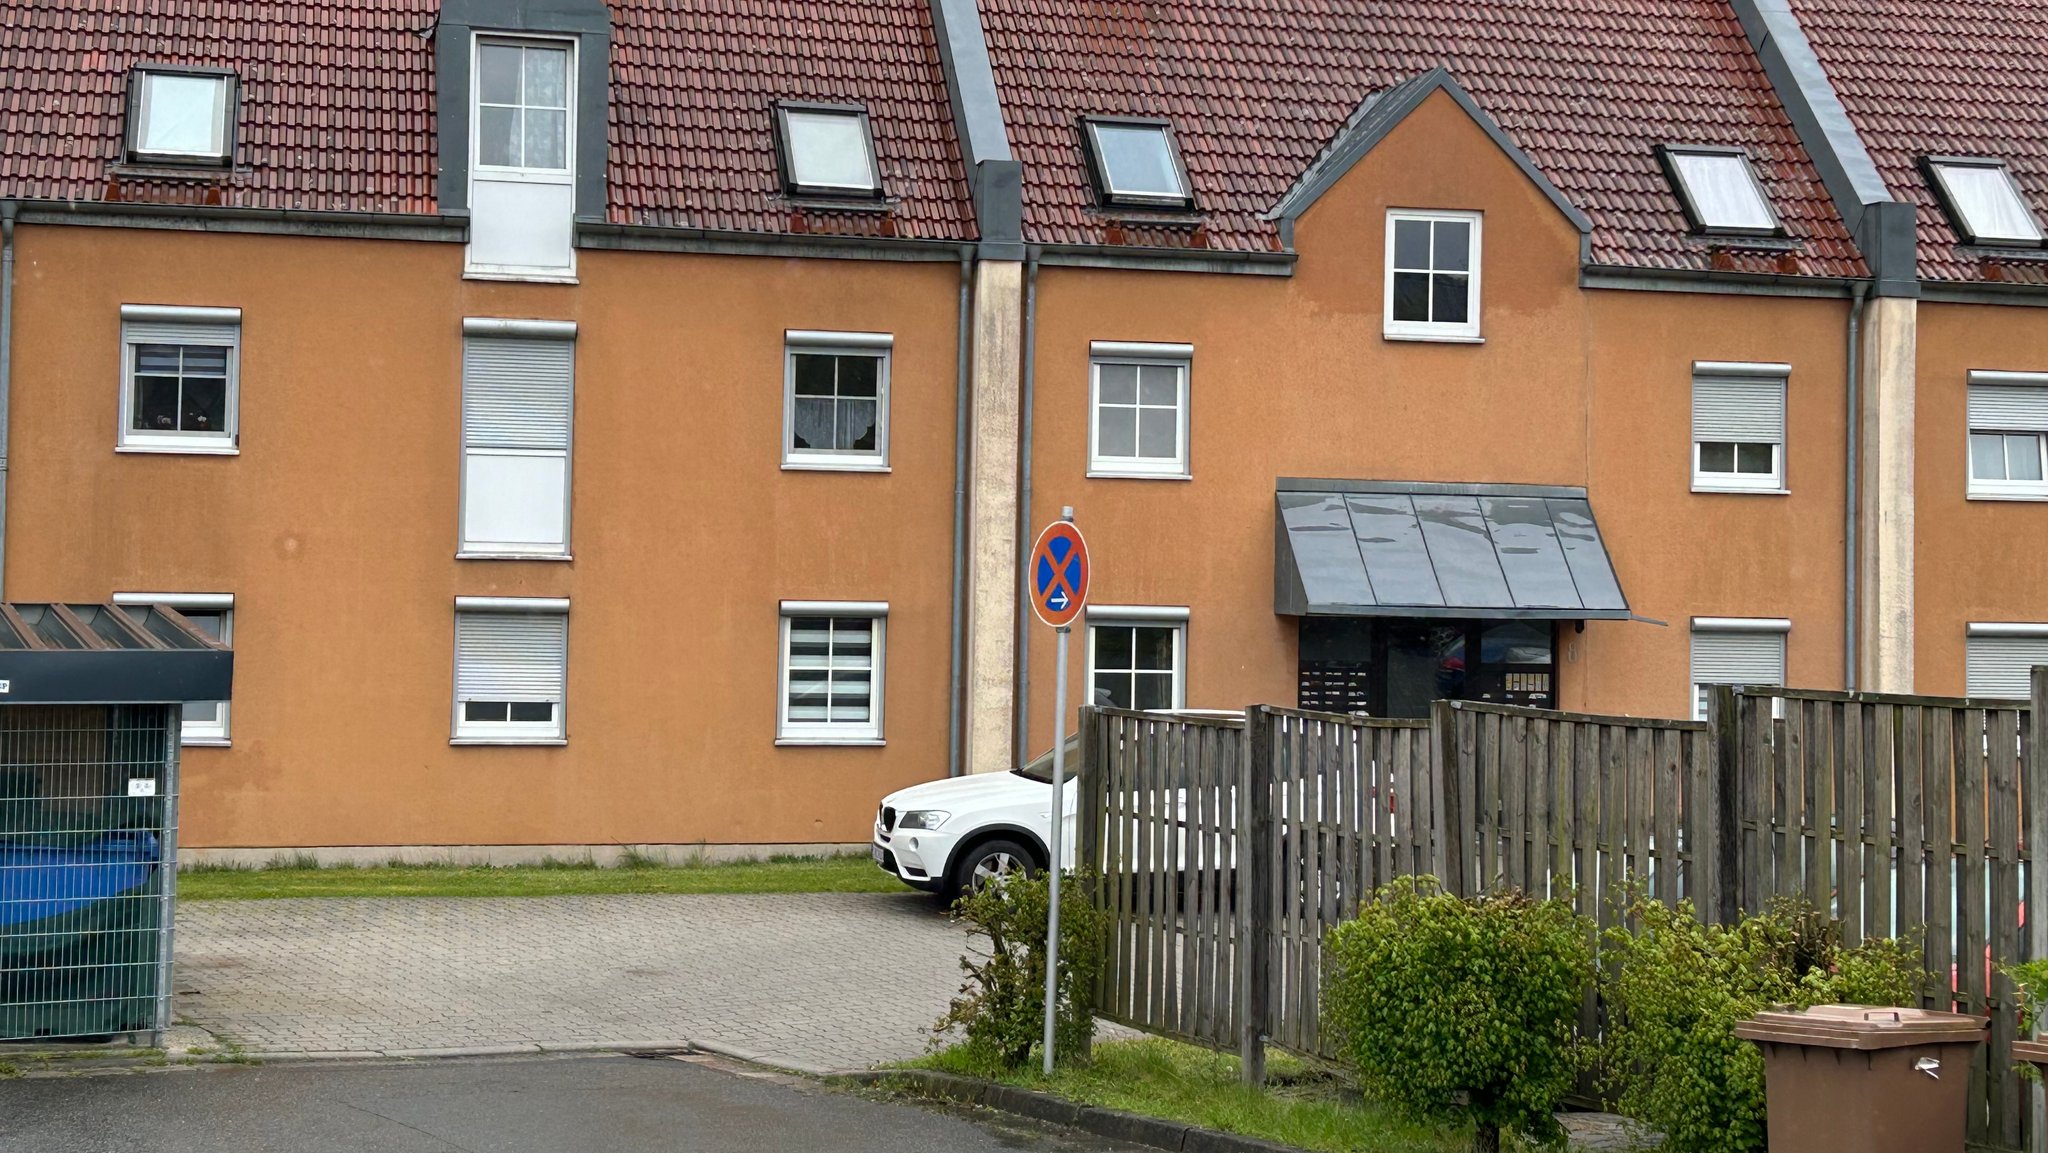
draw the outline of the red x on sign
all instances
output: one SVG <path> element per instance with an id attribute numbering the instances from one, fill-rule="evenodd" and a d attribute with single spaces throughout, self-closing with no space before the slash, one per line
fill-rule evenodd
<path id="1" fill-rule="evenodd" d="M 1052 522 L 1038 535 L 1029 560 L 1030 587 L 1033 610 L 1041 621 L 1056 628 L 1069 626 L 1081 613 L 1086 601 L 1090 572 L 1088 552 L 1082 534 L 1071 521 Z"/>

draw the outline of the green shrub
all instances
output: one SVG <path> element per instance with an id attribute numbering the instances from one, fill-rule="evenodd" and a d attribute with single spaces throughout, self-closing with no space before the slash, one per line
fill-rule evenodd
<path id="1" fill-rule="evenodd" d="M 1585 990 L 1592 981 L 1592 925 L 1563 902 L 1504 892 L 1469 902 L 1436 889 L 1434 880 L 1407 878 L 1388 885 L 1328 936 L 1322 998 L 1324 1025 L 1369 1094 L 1421 1118 L 1470 1118 L 1477 1124 L 1479 1148 L 1497 1148 L 1502 1128 L 1548 1142 L 1560 1136 L 1553 1113 L 1583 1065 L 1575 1029 Z"/>
<path id="2" fill-rule="evenodd" d="M 1812 908 L 1784 900 L 1732 927 L 1700 925 L 1687 902 L 1673 908 L 1635 896 L 1628 899 L 1627 918 L 1638 926 L 1611 928 L 1605 936 L 1603 989 L 1608 1011 L 1602 1058 L 1605 1080 L 1621 1111 L 1665 1133 L 1670 1153 L 1734 1153 L 1765 1148 L 1764 1065 L 1759 1047 L 1734 1035 L 1735 1024 L 1764 1009 L 1832 1003 L 1907 1005 L 1916 1003 L 1926 980 L 1917 951 L 1896 940 L 1872 940 L 1854 949 L 1843 949 L 1835 926 Z"/>
<path id="3" fill-rule="evenodd" d="M 1016 877 L 960 898 L 953 915 L 990 944 L 986 953 L 969 952 L 959 961 L 966 978 L 946 1014 L 935 1024 L 934 1046 L 958 1028 L 968 1059 L 995 1070 L 1022 1068 L 1042 1041 L 1049 884 L 1045 875 Z M 1055 1031 L 1055 1055 L 1067 1059 L 1085 1054 L 1093 1032 L 1092 992 L 1108 937 L 1109 918 L 1087 899 L 1093 881 L 1085 875 L 1068 874 L 1062 878 L 1058 997 Z"/>

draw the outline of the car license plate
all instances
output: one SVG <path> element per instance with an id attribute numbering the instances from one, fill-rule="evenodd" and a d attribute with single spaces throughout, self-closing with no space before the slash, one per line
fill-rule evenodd
<path id="1" fill-rule="evenodd" d="M 872 859 L 878 866 L 882 865 L 884 858 L 884 851 L 879 845 L 871 846 Z"/>

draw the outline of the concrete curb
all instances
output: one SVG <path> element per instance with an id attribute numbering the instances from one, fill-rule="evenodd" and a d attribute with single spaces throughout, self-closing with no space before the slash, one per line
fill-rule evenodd
<path id="1" fill-rule="evenodd" d="M 1080 1105 L 1052 1095 L 945 1073 L 922 1070 L 877 1070 L 836 1075 L 831 1079 L 841 1083 L 901 1090 L 918 1095 L 975 1105 L 1081 1130 L 1110 1139 L 1181 1153 L 1300 1153 L 1293 1147 L 1177 1122 L 1114 1110 Z"/>

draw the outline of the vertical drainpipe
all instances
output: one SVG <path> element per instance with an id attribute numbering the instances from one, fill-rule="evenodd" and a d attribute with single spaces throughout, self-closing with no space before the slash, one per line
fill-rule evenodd
<path id="1" fill-rule="evenodd" d="M 1029 746 L 1030 652 L 1029 640 L 1031 626 L 1029 556 L 1035 541 L 1031 509 L 1033 462 L 1035 355 L 1035 306 L 1039 251 L 1036 246 L 1026 249 L 1023 349 L 1021 372 L 1019 527 L 1020 552 L 1017 573 L 1019 588 L 1016 667 L 1017 691 L 1015 719 L 1015 764 L 1022 766 L 1032 758 Z"/>
<path id="2" fill-rule="evenodd" d="M 962 774 L 963 750 L 964 671 L 966 616 L 967 477 L 969 466 L 971 290 L 974 246 L 964 244 L 960 250 L 960 279 L 956 342 L 956 388 L 955 483 L 953 506 L 948 775 L 956 777 Z"/>
<path id="3" fill-rule="evenodd" d="M 1859 517 L 1858 498 L 1861 404 L 1860 399 L 1859 330 L 1869 284 L 1858 280 L 1852 287 L 1852 302 L 1847 328 L 1846 371 L 1845 523 L 1844 686 L 1848 692 L 1858 688 L 1858 521 Z"/>
<path id="4" fill-rule="evenodd" d="M 0 205 L 0 597 L 4 597 L 6 522 L 9 440 L 11 417 L 11 363 L 13 319 L 12 313 L 15 258 L 15 227 L 19 204 L 10 201 Z"/>

